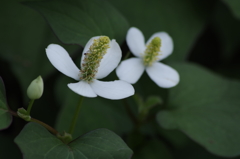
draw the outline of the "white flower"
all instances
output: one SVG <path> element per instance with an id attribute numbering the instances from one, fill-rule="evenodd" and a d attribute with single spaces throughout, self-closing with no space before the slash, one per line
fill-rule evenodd
<path id="1" fill-rule="evenodd" d="M 80 95 L 88 97 L 95 97 L 100 96 L 109 99 L 120 99 L 128 97 L 134 94 L 134 90 L 131 84 L 124 81 L 119 80 L 110 82 L 104 82 L 97 80 L 105 77 L 115 69 L 119 63 L 121 59 L 122 53 L 120 48 L 118 44 L 115 40 L 110 41 L 109 37 L 103 36 L 98 36 L 90 39 L 86 45 L 83 51 L 81 61 L 81 70 L 74 64 L 71 58 L 67 52 L 64 48 L 56 44 L 50 44 L 46 50 L 47 56 L 50 61 L 54 67 L 64 74 L 80 82 L 75 83 L 71 83 L 67 85 L 71 90 Z"/>
<path id="2" fill-rule="evenodd" d="M 145 45 L 144 37 L 141 31 L 135 27 L 131 27 L 128 31 L 126 39 L 128 46 L 130 50 L 136 57 L 130 58 L 122 62 L 116 70 L 117 75 L 120 79 L 133 84 L 137 82 L 145 70 L 151 79 L 160 87 L 165 88 L 169 88 L 174 86 L 178 84 L 179 80 L 179 75 L 177 71 L 170 67 L 158 61 L 163 60 L 172 53 L 173 49 L 173 42 L 171 38 L 167 33 L 163 32 L 158 32 L 152 35 Z"/>

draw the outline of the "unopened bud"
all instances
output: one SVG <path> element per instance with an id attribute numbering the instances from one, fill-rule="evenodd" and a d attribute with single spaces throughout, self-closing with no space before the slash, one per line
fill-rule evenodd
<path id="1" fill-rule="evenodd" d="M 35 80 L 32 81 L 27 90 L 27 94 L 29 98 L 33 100 L 38 99 L 42 96 L 43 92 L 43 81 L 41 77 L 42 76 L 38 76 Z"/>

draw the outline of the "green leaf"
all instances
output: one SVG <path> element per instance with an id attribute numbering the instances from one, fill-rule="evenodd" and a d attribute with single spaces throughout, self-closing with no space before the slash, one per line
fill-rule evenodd
<path id="1" fill-rule="evenodd" d="M 240 1 L 238 0 L 222 0 L 231 10 L 235 17 L 240 18 Z"/>
<path id="2" fill-rule="evenodd" d="M 79 44 L 84 46 L 89 39 L 94 36 L 104 35 L 117 39 L 117 41 L 121 43 L 125 39 L 125 35 L 128 28 L 128 24 L 124 17 L 114 8 L 106 1 L 90 0 L 77 0 L 63 1 L 56 0 L 52 1 L 34 2 L 29 2 L 23 3 L 39 11 L 44 17 L 50 25 L 55 33 L 62 42 L 70 44 Z"/>
<path id="3" fill-rule="evenodd" d="M 173 39 L 174 45 L 174 51 L 172 55 L 165 60 L 176 60 L 181 61 L 186 59 L 189 52 L 196 40 L 203 30 L 208 19 L 211 13 L 214 1 L 190 0 L 153 0 L 149 1 L 143 0 L 137 0 L 137 4 L 135 0 L 107 0 L 111 3 L 126 17 L 129 22 L 131 26 L 134 26 L 140 29 L 143 33 L 146 41 L 153 34 L 157 32 L 164 31 L 168 33 Z"/>
<path id="4" fill-rule="evenodd" d="M 11 124 L 12 120 L 12 116 L 8 113 L 8 108 L 6 99 L 5 90 L 4 84 L 1 77 L 0 78 L 0 131 L 1 129 L 5 129 Z"/>
<path id="5" fill-rule="evenodd" d="M 111 130 L 119 134 L 121 133 L 125 133 L 130 131 L 132 127 L 132 123 L 127 115 L 126 111 L 124 108 L 123 102 L 120 100 L 110 100 L 99 97 L 95 98 L 89 98 L 85 97 L 83 101 L 82 105 L 75 130 L 73 134 L 73 139 L 81 134 L 82 134 L 98 128 L 106 128 Z M 59 78 L 55 89 L 59 103 L 61 103 L 61 109 L 58 116 L 56 123 L 56 128 L 61 132 L 65 131 L 68 132 L 70 125 L 72 121 L 74 112 L 76 111 L 76 107 L 79 101 L 80 97 L 79 95 L 75 93 L 67 87 L 67 83 L 72 83 L 73 81 L 64 75 Z"/>
<path id="6" fill-rule="evenodd" d="M 196 65 L 190 64 L 176 64 L 172 67 L 176 68 L 180 75 L 181 79 L 179 84 L 170 90 L 169 95 L 169 105 L 167 109 L 158 113 L 157 118 L 158 121 L 161 126 L 167 129 L 179 129 L 201 145 L 205 147 L 209 151 L 217 155 L 228 157 L 236 156 L 240 154 L 240 114 L 240 82 L 223 78 L 208 71 Z"/>
<path id="7" fill-rule="evenodd" d="M 143 147 L 137 153 L 133 155 L 133 159 L 171 159 L 174 157 L 171 154 L 170 150 L 167 148 L 165 144 L 157 139 L 153 140 L 151 140 L 145 143 Z"/>
<path id="8" fill-rule="evenodd" d="M 146 101 L 145 100 L 144 106 L 146 109 L 150 109 L 157 105 L 158 104 L 162 104 L 163 102 L 161 97 L 157 96 L 149 96 Z"/>
<path id="9" fill-rule="evenodd" d="M 240 20 L 235 18 L 231 13 L 231 12 L 227 7 L 227 6 L 219 2 L 218 5 L 216 5 L 213 16 L 212 21 L 212 25 L 214 28 L 214 33 L 215 31 L 218 35 L 218 38 L 221 43 L 218 48 L 221 53 L 223 57 L 222 59 L 226 61 L 230 61 L 233 56 L 236 52 L 239 47 L 240 35 L 239 29 L 240 25 Z"/>
<path id="10" fill-rule="evenodd" d="M 1 1 L 1 11 L 0 18 L 4 22 L 0 26 L 1 33 L 0 44 L 0 58 L 6 62 L 5 68 L 9 66 L 11 71 L 13 72 L 14 76 L 19 82 L 23 95 L 25 95 L 28 87 L 32 79 L 39 75 L 46 77 L 53 69 L 53 68 L 46 56 L 45 49 L 50 43 L 59 43 L 49 27 L 39 14 L 33 10 L 23 5 L 18 2 L 16 2 L 20 0 L 13 0 L 9 1 Z M 10 73 L 4 73 L 9 76 Z"/>
<path id="11" fill-rule="evenodd" d="M 141 121 L 145 120 L 148 115 L 150 110 L 156 106 L 162 104 L 163 102 L 162 98 L 159 96 L 154 95 L 148 96 L 146 100 L 144 101 L 142 97 L 140 95 L 136 94 L 135 93 L 134 98 L 136 103 L 138 107 L 138 117 L 140 121 L 141 119 Z"/>
<path id="12" fill-rule="evenodd" d="M 67 145 L 63 143 L 58 138 L 53 135 L 40 125 L 35 123 L 28 123 L 24 128 L 19 135 L 15 138 L 15 142 L 17 143 L 24 155 L 25 159 L 59 159 L 94 159 L 98 158 L 99 159 L 129 159 L 133 152 L 128 147 L 121 138 L 114 133 L 106 129 L 98 129 L 90 132 L 78 138 Z"/>

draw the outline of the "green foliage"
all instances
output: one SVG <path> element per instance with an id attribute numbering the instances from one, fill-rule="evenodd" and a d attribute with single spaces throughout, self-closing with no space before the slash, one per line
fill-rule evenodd
<path id="1" fill-rule="evenodd" d="M 159 104 L 162 104 L 163 103 L 162 99 L 158 96 L 149 96 L 145 102 L 142 106 L 143 107 L 139 109 L 143 109 L 143 111 L 147 111 L 154 107 L 155 106 Z"/>
<path id="2" fill-rule="evenodd" d="M 147 142 L 146 142 L 142 148 L 136 156 L 133 156 L 133 159 L 161 159 L 159 158 L 168 159 L 173 159 L 173 157 L 170 152 L 169 150 L 163 142 L 156 140 L 151 140 Z"/>
<path id="3" fill-rule="evenodd" d="M 240 18 L 240 1 L 238 0 L 221 0 L 228 5 L 232 12 L 234 16 L 237 16 L 235 17 Z"/>
<path id="4" fill-rule="evenodd" d="M 46 24 L 39 14 L 33 10 L 21 4 L 15 0 L 11 0 L 9 1 L 1 1 L 1 11 L 0 18 L 4 21 L 0 27 L 1 32 L 0 45 L 1 51 L 0 49 L 1 60 L 4 60 L 7 64 L 1 66 L 1 70 L 6 69 L 6 67 L 9 67 L 19 83 L 21 90 L 24 95 L 26 94 L 26 90 L 32 79 L 39 75 L 39 74 L 46 77 L 53 69 L 51 65 L 47 59 L 45 52 L 45 48 L 51 43 L 56 43 L 57 41 L 50 29 Z"/>
<path id="5" fill-rule="evenodd" d="M 72 44 L 79 44 L 84 46 L 91 37 L 96 36 L 104 35 L 117 39 L 118 42 L 122 43 L 125 38 L 125 34 L 128 28 L 128 23 L 120 13 L 115 9 L 106 1 L 90 0 L 78 0 L 62 1 L 57 0 L 53 1 L 33 2 L 29 2 L 23 3 L 39 11 L 43 15 L 50 25 L 57 36 L 63 43 Z"/>
<path id="6" fill-rule="evenodd" d="M 148 115 L 150 110 L 154 107 L 158 105 L 161 105 L 163 102 L 162 98 L 161 98 L 158 96 L 150 96 L 144 101 L 142 97 L 136 94 L 135 93 L 134 98 L 136 103 L 138 107 L 139 118 L 141 121 L 145 120 L 145 119 Z"/>
<path id="7" fill-rule="evenodd" d="M 228 157 L 236 156 L 240 154 L 240 125 L 239 127 L 240 119 L 240 83 L 236 81 L 223 78 L 223 77 L 216 75 L 198 66 L 191 64 L 176 64 L 172 66 L 177 69 L 181 76 L 181 82 L 176 87 L 171 89 L 169 95 L 169 106 L 166 110 L 158 112 L 157 119 L 161 126 L 167 129 L 179 129 L 185 133 L 191 138 L 203 146 L 212 153 L 223 156 Z"/>
<path id="8" fill-rule="evenodd" d="M 76 158 L 81 159 L 97 159 L 95 158 L 104 159 L 125 159 L 130 158 L 133 152 L 127 146 L 120 137 L 119 137 L 114 133 L 106 129 L 98 129 L 90 132 L 78 138 L 67 145 L 63 143 L 56 137 L 51 134 L 43 127 L 35 123 L 28 123 L 14 141 L 19 145 L 22 152 L 24 153 L 25 159 L 43 159 L 41 158 L 50 159 L 72 159 Z"/>
<path id="9" fill-rule="evenodd" d="M 28 124 L 22 131 L 19 136 L 17 136 L 25 122 L 16 118 L 10 128 L 0 132 L 0 158 L 22 158 L 19 150 L 13 140 L 17 135 L 16 142 L 24 154 L 25 159 L 60 158 L 76 158 L 78 149 L 85 154 L 98 156 L 90 156 L 86 158 L 112 158 L 107 154 L 99 155 L 99 150 L 91 149 L 87 146 L 82 146 L 83 142 L 108 149 L 110 153 L 114 153 L 114 158 L 130 158 L 132 152 L 120 138 L 108 130 L 99 128 L 107 128 L 120 135 L 134 148 L 133 158 L 143 159 L 148 158 L 152 159 L 157 158 L 169 159 L 173 158 L 196 159 L 221 159 L 219 156 L 230 157 L 239 156 L 240 148 L 240 82 L 231 78 L 240 79 L 239 42 L 240 33 L 238 29 L 240 25 L 240 4 L 239 0 L 210 1 L 206 0 L 149 0 L 100 0 L 57 0 L 45 1 L 31 0 L 22 4 L 15 0 L 0 2 L 0 18 L 2 22 L 0 26 L 0 74 L 4 79 L 7 86 L 8 100 L 12 110 L 27 106 L 27 100 L 26 89 L 33 78 L 40 74 L 44 78 L 45 91 L 41 99 L 36 102 L 30 115 L 52 126 L 60 132 L 68 132 L 79 97 L 68 88 L 66 84 L 74 82 L 55 70 L 47 59 L 45 49 L 50 43 L 59 43 L 58 39 L 54 36 L 53 31 L 63 43 L 72 44 L 79 44 L 74 46 L 64 46 L 74 60 L 80 58 L 81 50 L 77 50 L 79 45 L 83 46 L 92 36 L 105 35 L 116 39 L 119 44 L 123 44 L 121 48 L 124 55 L 128 50 L 124 42 L 127 29 L 132 26 L 139 28 L 143 33 L 146 41 L 154 32 L 165 31 L 174 39 L 174 52 L 165 62 L 180 61 L 184 63 L 169 64 L 180 73 L 180 84 L 170 89 L 161 89 L 144 73 L 142 77 L 134 86 L 136 91 L 143 98 L 137 102 L 130 98 L 124 101 L 112 101 L 101 98 L 85 98 L 80 113 L 75 131 L 73 135 L 74 141 L 67 146 L 41 126 L 33 123 Z M 0 129 L 5 129 L 11 124 L 12 116 L 5 112 L 8 110 L 5 94 L 4 85 L 0 79 Z M 139 105 L 145 119 L 138 131 L 131 119 L 124 108 L 124 102 L 128 103 L 136 119 L 141 119 L 141 115 L 138 111 Z M 204 69 L 196 65 L 187 63 L 188 61 L 201 64 L 211 70 Z M 159 127 L 154 119 L 157 112 L 157 120 L 162 127 Z M 120 147 L 125 148 L 126 152 L 116 151 Z M 118 79 L 111 73 L 110 81 Z M 97 138 L 88 138 L 101 135 L 104 140 Z M 72 139 L 66 135 L 66 143 Z M 87 132 L 87 134 L 79 138 L 76 137 Z M 133 139 L 128 141 L 129 135 Z M 118 147 L 111 146 L 119 144 Z M 71 154 L 69 147 L 73 150 Z M 227 76 L 232 78 L 221 77 Z M 41 15 L 35 11 L 39 11 Z"/>
<path id="10" fill-rule="evenodd" d="M 6 99 L 5 90 L 4 84 L 1 77 L 0 78 L 0 130 L 3 129 L 7 128 L 11 123 L 12 121 L 12 117 L 8 112 L 8 108 Z"/>
<path id="11" fill-rule="evenodd" d="M 236 51 L 239 46 L 240 36 L 239 28 L 240 26 L 240 20 L 232 16 L 231 10 L 225 5 L 223 3 L 219 2 L 216 6 L 213 13 L 212 21 L 211 25 L 215 28 L 214 30 L 218 36 L 219 40 L 221 44 L 219 48 L 217 49 L 219 49 L 223 59 L 226 61 L 230 61 L 233 57 Z M 231 4 L 231 1 L 227 1 L 230 2 Z"/>

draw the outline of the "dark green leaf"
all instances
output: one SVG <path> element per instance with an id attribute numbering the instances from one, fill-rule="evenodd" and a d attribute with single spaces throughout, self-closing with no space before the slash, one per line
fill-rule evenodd
<path id="1" fill-rule="evenodd" d="M 121 138 L 114 133 L 106 129 L 99 129 L 90 132 L 78 138 L 67 145 L 63 143 L 56 137 L 50 133 L 43 127 L 35 123 L 28 123 L 21 132 L 16 138 L 15 141 L 18 145 L 23 153 L 25 159 L 59 159 L 97 159 L 95 158 L 102 159 L 126 159 L 130 158 L 133 152 L 128 147 Z"/>
<path id="2" fill-rule="evenodd" d="M 161 126 L 167 129 L 179 129 L 185 133 L 191 138 L 203 146 L 209 151 L 218 155 L 228 157 L 236 156 L 240 154 L 240 125 L 239 127 L 240 119 L 240 82 L 227 79 L 216 75 L 200 67 L 192 64 L 176 64 L 172 66 L 177 69 L 181 78 L 180 83 L 174 88 L 170 89 L 169 98 L 169 105 L 168 109 L 158 113 L 157 119 Z"/>
<path id="3" fill-rule="evenodd" d="M 134 0 L 107 0 L 111 3 L 122 12 L 129 22 L 131 26 L 135 26 L 141 30 L 145 36 L 146 41 L 153 34 L 157 32 L 163 31 L 168 32 L 173 39 L 174 45 L 174 51 L 172 55 L 165 60 L 185 60 L 190 50 L 201 32 L 204 28 L 208 18 L 211 12 L 214 1 L 190 0 L 152 0 L 148 1 L 144 0 L 138 0 L 137 2 Z"/>
<path id="4" fill-rule="evenodd" d="M 170 152 L 170 151 L 163 142 L 159 141 L 156 138 L 155 140 L 151 140 L 144 144 L 144 145 L 137 153 L 133 155 L 133 159 L 172 159 L 173 157 Z"/>
<path id="5" fill-rule="evenodd" d="M 240 26 L 240 20 L 236 18 L 232 15 L 230 10 L 223 4 L 219 2 L 215 9 L 212 20 L 212 24 L 214 28 L 214 32 L 216 32 L 218 36 L 217 38 L 218 38 L 221 43 L 219 46 L 219 48 L 215 48 L 216 51 L 216 49 L 220 50 L 221 53 L 223 57 L 222 59 L 226 61 L 232 60 L 231 59 L 238 48 L 239 48 L 240 34 L 239 30 Z"/>
<path id="6" fill-rule="evenodd" d="M 1 33 L 0 44 L 0 55 L 1 60 L 5 60 L 7 63 L 6 67 L 9 66 L 20 84 L 23 94 L 25 95 L 27 88 L 30 83 L 36 76 L 41 75 L 44 77 L 50 73 L 53 69 L 52 65 L 51 65 L 46 56 L 45 49 L 50 43 L 54 43 L 59 42 L 49 28 L 40 15 L 33 10 L 21 4 L 15 0 L 8 1 L 1 1 L 1 11 L 0 18 L 3 22 L 0 26 Z"/>
<path id="7" fill-rule="evenodd" d="M 8 108 L 6 99 L 5 90 L 4 84 L 1 77 L 0 78 L 0 130 L 3 129 L 7 128 L 11 123 L 12 121 L 12 117 L 8 112 Z"/>
<path id="8" fill-rule="evenodd" d="M 65 1 L 53 0 L 55 1 L 31 2 L 26 2 L 25 4 L 39 11 L 46 19 L 60 40 L 65 43 L 75 44 L 79 44 L 84 46 L 89 39 L 94 36 L 104 35 L 117 39 L 118 42 L 122 42 L 125 38 L 125 35 L 128 28 L 128 24 L 124 17 L 106 1 L 90 0 L 75 0 Z"/>
<path id="9" fill-rule="evenodd" d="M 158 96 L 149 96 L 145 102 L 144 105 L 146 109 L 150 109 L 157 105 L 158 103 L 159 105 L 163 103 L 162 98 Z"/>
<path id="10" fill-rule="evenodd" d="M 240 1 L 238 0 L 221 0 L 225 3 L 227 4 L 225 5 L 229 5 L 228 6 L 231 10 L 234 15 L 238 18 L 240 18 Z"/>

